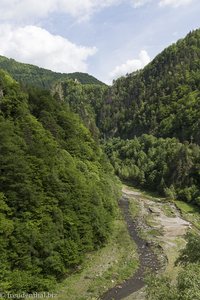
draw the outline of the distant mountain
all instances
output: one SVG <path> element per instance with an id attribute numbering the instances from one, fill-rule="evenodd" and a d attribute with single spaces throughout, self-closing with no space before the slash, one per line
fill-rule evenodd
<path id="1" fill-rule="evenodd" d="M 189 33 L 185 38 L 180 40 L 175 44 L 167 48 L 142 70 L 128 75 L 128 76 L 119 78 L 114 84 L 101 108 L 99 128 L 107 137 L 118 136 L 122 138 L 131 138 L 145 133 L 154 135 L 158 137 L 175 137 L 182 141 L 186 140 L 200 143 L 200 44 L 200 29 Z"/>
<path id="2" fill-rule="evenodd" d="M 67 73 L 69 74 L 55 72 L 29 64 L 26 64 L 18 62 L 13 59 L 10 59 L 0 55 L 0 67 L 10 73 L 14 79 L 20 82 L 25 85 L 29 85 L 45 89 L 50 89 L 52 85 L 55 81 L 67 79 L 71 78 L 72 79 L 77 79 L 80 83 L 85 84 L 94 84 L 105 85 L 100 81 L 94 77 L 86 73 L 77 72 L 73 73 Z"/>

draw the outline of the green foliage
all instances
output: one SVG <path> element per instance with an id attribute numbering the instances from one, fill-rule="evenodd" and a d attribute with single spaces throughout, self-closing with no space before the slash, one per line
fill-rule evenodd
<path id="1" fill-rule="evenodd" d="M 83 121 L 85 125 L 90 131 L 95 139 L 99 136 L 99 132 L 98 128 L 101 117 L 101 112 L 102 104 L 106 95 L 108 91 L 108 87 L 104 85 L 91 84 L 83 85 L 78 82 L 71 80 L 64 80 L 55 84 L 52 89 L 52 95 L 54 95 L 58 101 L 63 101 L 68 104 L 69 108 L 74 112 L 78 114 Z"/>
<path id="2" fill-rule="evenodd" d="M 186 237 L 187 243 L 185 248 L 181 250 L 179 257 L 176 262 L 176 264 L 180 264 L 184 267 L 182 271 L 179 274 L 177 281 L 177 288 L 181 294 L 183 298 L 181 299 L 187 300 L 200 299 L 200 293 L 199 289 L 200 283 L 200 239 L 199 235 L 191 233 L 187 233 Z"/>
<path id="3" fill-rule="evenodd" d="M 67 79 L 72 78 L 70 79 L 77 80 L 83 84 L 98 84 L 102 85 L 104 84 L 92 76 L 86 73 L 82 73 L 78 72 L 66 74 L 60 73 L 55 72 L 48 70 L 32 65 L 18 62 L 13 59 L 9 59 L 3 56 L 0 56 L 0 67 L 11 74 L 14 79 L 18 81 L 22 84 L 49 90 L 56 81 Z"/>
<path id="4" fill-rule="evenodd" d="M 111 223 L 115 213 L 115 200 L 117 196 L 116 183 L 112 168 L 98 142 L 99 135 L 104 141 L 109 137 L 113 138 L 105 142 L 104 149 L 112 164 L 116 173 L 120 178 L 137 186 L 143 187 L 174 199 L 177 197 L 182 200 L 200 205 L 200 147 L 199 121 L 200 93 L 199 77 L 200 47 L 200 29 L 187 34 L 186 38 L 166 49 L 142 70 L 118 79 L 110 89 L 88 74 L 77 73 L 71 74 L 60 74 L 30 65 L 21 64 L 0 56 L 0 66 L 11 73 L 13 77 L 21 82 L 23 89 L 6 73 L 0 70 L 0 254 L 1 273 L 0 278 L 0 290 L 12 292 L 44 291 L 53 288 L 54 284 L 68 274 L 82 262 L 87 251 L 91 251 L 104 245 L 111 231 Z M 178 261 L 187 265 L 179 275 L 177 284 L 173 285 L 168 278 L 152 278 L 147 290 L 149 299 L 199 299 L 199 241 L 198 237 L 189 237 L 189 242 Z"/>
<path id="5" fill-rule="evenodd" d="M 175 264 L 180 264 L 183 268 L 179 271 L 177 279 L 175 283 L 165 276 L 157 277 L 153 275 L 147 278 L 147 299 L 150 300 L 163 300 L 161 299 L 170 300 L 174 299 L 181 300 L 196 300 L 200 299 L 200 292 L 199 288 L 200 284 L 200 239 L 199 235 L 195 235 L 189 232 L 186 236 L 187 244 L 185 249 L 181 250 L 180 255 Z"/>
<path id="6" fill-rule="evenodd" d="M 0 76 L 0 218 L 0 262 L 1 266 L 0 285 L 0 290 L 4 292 L 27 292 L 42 291 L 52 289 L 56 281 L 61 279 L 74 269 L 83 261 L 85 253 L 104 245 L 111 231 L 111 224 L 115 211 L 117 193 L 116 184 L 112 169 L 105 156 L 89 132 L 83 125 L 79 117 L 71 112 L 67 104 L 56 100 L 49 92 L 30 88 L 28 93 L 23 92 L 18 84 L 7 74 L 1 71 Z"/>
<path id="7" fill-rule="evenodd" d="M 146 291 L 147 295 L 146 299 L 151 300 L 177 300 L 179 299 L 176 288 L 172 285 L 170 280 L 168 277 L 162 276 L 159 278 L 154 275 L 150 275 L 152 276 L 147 277 L 146 281 L 147 287 Z"/>
<path id="8" fill-rule="evenodd" d="M 199 73 L 200 65 L 200 30 L 196 30 L 191 32 L 184 38 L 166 49 L 160 54 L 147 66 L 143 70 L 130 74 L 115 81 L 106 97 L 101 110 L 101 118 L 99 124 L 100 130 L 108 137 L 119 136 L 122 138 L 132 138 L 145 133 L 154 135 L 158 137 L 175 137 L 182 141 L 192 141 L 200 144 L 199 124 L 200 114 L 200 77 Z"/>
<path id="9" fill-rule="evenodd" d="M 187 300 L 191 300 L 200 299 L 200 292 L 199 288 L 200 284 L 200 264 L 189 264 L 180 272 L 178 277 L 177 288 L 179 296 L 179 299 Z"/>
<path id="10" fill-rule="evenodd" d="M 200 282 L 200 264 L 189 264 L 182 270 L 178 273 L 177 283 L 173 283 L 170 279 L 164 276 L 159 277 L 152 276 L 147 279 L 147 299 L 150 300 L 196 300 L 200 299 L 200 292 L 199 288 Z"/>
<path id="11" fill-rule="evenodd" d="M 180 255 L 176 262 L 178 264 L 184 265 L 188 265 L 190 263 L 200 263 L 200 236 L 195 234 L 195 235 L 191 233 L 187 233 L 186 237 L 187 243 L 185 248 L 181 250 Z"/>
<path id="12" fill-rule="evenodd" d="M 142 135 L 141 137 L 130 140 L 121 140 L 118 138 L 109 139 L 105 145 L 105 150 L 118 176 L 123 180 L 128 181 L 134 185 L 145 188 L 149 190 L 156 191 L 161 194 L 172 198 L 173 199 L 177 197 L 185 201 L 194 203 L 199 205 L 200 187 L 199 167 L 200 157 L 200 147 L 196 145 L 187 143 L 183 144 L 174 138 L 159 138 L 149 135 Z"/>

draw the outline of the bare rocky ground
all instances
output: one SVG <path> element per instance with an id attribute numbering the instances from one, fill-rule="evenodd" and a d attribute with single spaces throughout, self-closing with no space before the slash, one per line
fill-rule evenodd
<path id="1" fill-rule="evenodd" d="M 123 281 L 121 284 L 119 283 L 115 286 L 104 293 L 100 299 L 105 300 L 118 300 L 123 299 L 136 291 L 138 291 L 145 286 L 144 280 L 146 272 L 149 270 L 156 272 L 160 269 L 160 262 L 157 257 L 157 256 L 153 250 L 153 248 L 147 241 L 147 240 L 140 236 L 140 227 L 139 221 L 133 218 L 130 208 L 130 201 L 128 197 L 123 193 L 123 194 L 119 202 L 119 206 L 121 210 L 128 229 L 129 234 L 131 238 L 137 246 L 137 251 L 139 255 L 139 266 L 136 272 L 133 269 L 133 275 L 128 279 Z M 140 224 L 143 225 L 143 222 Z"/>
<path id="2" fill-rule="evenodd" d="M 185 243 L 184 236 L 187 230 L 191 228 L 191 224 L 183 219 L 180 215 L 178 210 L 174 204 L 166 201 L 165 199 L 153 198 L 146 196 L 140 192 L 126 186 L 123 186 L 123 195 L 128 198 L 129 202 L 133 204 L 133 206 L 138 206 L 138 212 L 136 217 L 138 224 L 138 229 L 143 238 L 147 240 L 151 244 L 155 244 L 161 247 L 160 255 L 165 259 L 164 269 L 163 267 L 161 271 L 175 279 L 178 269 L 173 265 L 178 256 L 180 249 L 184 247 Z M 145 289 L 143 288 L 138 291 L 132 294 L 127 297 L 121 298 L 128 300 L 145 300 Z"/>

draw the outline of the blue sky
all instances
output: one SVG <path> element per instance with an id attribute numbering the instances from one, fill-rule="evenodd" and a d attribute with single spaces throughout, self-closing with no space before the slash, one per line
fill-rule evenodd
<path id="1" fill-rule="evenodd" d="M 167 46 L 185 36 L 189 31 L 200 27 L 200 0 L 194 0 L 71 0 L 20 0 L 0 0 L 0 54 L 26 63 L 30 63 L 60 72 L 87 72 L 107 83 L 111 83 L 115 78 L 143 67 Z"/>

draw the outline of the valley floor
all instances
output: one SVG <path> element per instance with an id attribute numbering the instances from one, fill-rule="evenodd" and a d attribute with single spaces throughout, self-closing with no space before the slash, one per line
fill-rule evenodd
<path id="1" fill-rule="evenodd" d="M 160 260 L 162 266 L 160 271 L 175 280 L 179 269 L 179 267 L 175 267 L 174 264 L 179 254 L 180 249 L 185 246 L 185 241 L 184 236 L 187 230 L 191 228 L 191 223 L 183 219 L 174 203 L 168 201 L 164 198 L 160 198 L 152 197 L 141 192 L 126 186 L 123 186 L 123 194 L 129 198 L 131 214 L 137 219 L 138 229 L 141 237 L 148 241 L 149 245 L 153 245 L 154 248 Z M 141 288 L 141 290 L 123 299 L 130 300 L 145 300 L 145 290 Z"/>
<path id="2" fill-rule="evenodd" d="M 124 215 L 119 212 L 118 219 L 114 222 L 113 234 L 108 244 L 103 248 L 94 253 L 88 254 L 87 259 L 78 272 L 66 279 L 63 283 L 58 286 L 58 291 L 55 300 L 91 300 L 100 299 L 109 300 L 114 299 L 141 300 L 145 299 L 144 279 L 145 275 L 145 271 L 148 267 L 156 272 L 163 272 L 175 280 L 179 268 L 174 266 L 174 263 L 179 254 L 179 250 L 185 246 L 184 233 L 191 228 L 191 223 L 182 218 L 175 204 L 164 199 L 152 197 L 135 189 L 124 185 L 122 192 L 123 194 L 119 204 Z"/>
<path id="3" fill-rule="evenodd" d="M 117 218 L 113 224 L 113 233 L 107 245 L 98 251 L 88 254 L 84 263 L 76 273 L 70 276 L 57 287 L 57 295 L 53 300 L 91 300 L 98 299 L 105 291 L 128 278 L 135 272 L 138 266 L 138 256 L 136 248 L 136 245 L 129 235 L 126 224 L 120 210 L 119 210 Z"/>

